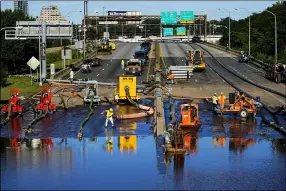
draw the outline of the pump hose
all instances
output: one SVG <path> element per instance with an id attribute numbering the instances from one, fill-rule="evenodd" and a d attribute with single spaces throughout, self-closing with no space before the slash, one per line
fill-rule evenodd
<path id="1" fill-rule="evenodd" d="M 33 120 L 28 124 L 28 129 L 26 130 L 30 131 L 32 125 L 42 119 L 47 115 L 48 111 L 48 103 L 46 103 L 46 111 L 42 114 Z"/>
<path id="2" fill-rule="evenodd" d="M 8 105 L 8 114 L 4 121 L 0 124 L 1 129 L 10 119 L 12 106 L 10 102 Z"/>
<path id="3" fill-rule="evenodd" d="M 91 115 L 92 115 L 94 111 L 92 107 L 93 103 L 94 96 L 92 96 L 90 97 L 91 101 L 89 107 L 89 112 L 86 118 L 82 120 L 82 122 L 80 124 L 80 129 L 78 135 L 78 139 L 81 140 L 83 135 L 83 127 L 88 120 L 89 120 Z"/>
<path id="4" fill-rule="evenodd" d="M 264 123 L 270 126 L 279 131 L 285 135 L 286 135 L 286 131 L 284 127 L 282 126 L 280 126 L 274 122 L 272 122 L 266 119 L 263 113 L 262 114 L 262 110 L 261 107 L 258 107 L 258 112 L 262 119 Z"/>

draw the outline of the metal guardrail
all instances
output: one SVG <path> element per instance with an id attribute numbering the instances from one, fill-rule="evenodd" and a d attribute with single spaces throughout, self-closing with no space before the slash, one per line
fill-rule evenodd
<path id="1" fill-rule="evenodd" d="M 211 43 L 204 41 L 203 40 L 203 44 L 205 44 L 212 47 L 216 48 L 223 51 L 231 53 L 237 56 L 240 56 L 240 51 L 231 49 L 226 50 L 226 47 L 216 44 Z M 257 59 L 252 56 L 250 56 L 250 57 L 253 62 L 250 62 L 260 68 L 269 67 L 271 64 L 264 63 L 263 61 Z"/>
<path id="2" fill-rule="evenodd" d="M 111 83 L 103 82 L 99 82 L 95 80 L 87 80 L 89 81 L 81 80 L 73 80 L 73 84 L 80 84 L 95 85 L 110 86 L 116 86 L 119 84 L 117 83 Z M 47 79 L 48 82 L 53 82 L 66 83 L 70 84 L 71 81 L 69 80 L 52 79 Z M 137 85 L 137 87 L 141 88 L 145 86 L 143 85 Z"/>
<path id="3" fill-rule="evenodd" d="M 51 76 L 51 79 L 54 79 L 59 78 L 59 77 L 64 75 L 68 73 L 70 69 L 68 66 L 67 68 L 63 69 Z M 82 63 L 84 59 L 86 59 L 90 58 L 96 54 L 97 53 L 93 52 L 91 53 L 84 58 L 81 59 L 75 63 L 74 62 L 75 67 L 77 67 Z"/>

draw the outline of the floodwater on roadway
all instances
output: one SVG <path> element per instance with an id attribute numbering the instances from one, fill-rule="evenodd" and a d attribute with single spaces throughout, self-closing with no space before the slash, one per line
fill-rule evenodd
<path id="1" fill-rule="evenodd" d="M 263 124 L 259 116 L 254 119 L 242 120 L 231 115 L 221 116 L 213 115 L 210 109 L 210 104 L 200 104 L 200 119 L 203 125 L 197 133 L 188 133 L 185 129 L 184 136 L 184 145 L 186 149 L 185 155 L 169 156 L 161 153 L 164 148 L 156 144 L 153 134 L 153 118 L 124 121 L 115 121 L 116 128 L 104 128 L 105 117 L 100 113 L 112 106 L 100 106 L 96 108 L 91 118 L 84 127 L 84 135 L 83 140 L 79 141 L 77 135 L 81 121 L 86 117 L 88 112 L 86 106 L 74 108 L 69 108 L 68 112 L 60 111 L 47 117 L 33 126 L 33 133 L 25 138 L 21 144 L 14 138 L 21 136 L 29 121 L 29 116 L 12 120 L 8 125 L 1 129 L 1 189 L 8 189 L 59 189 L 73 189 L 77 190 L 84 189 L 161 189 L 193 189 L 197 190 L 236 189 L 261 189 L 286 190 L 286 139 L 280 134 Z M 133 113 L 138 111 L 135 107 L 121 105 L 112 107 L 117 114 Z M 180 119 L 179 105 L 189 100 L 175 101 L 176 117 Z M 144 104 L 151 106 L 153 100 L 142 100 Z M 164 106 L 167 117 L 169 112 L 168 105 L 166 102 Z M 168 116 L 165 122 L 169 122 Z"/>
<path id="2" fill-rule="evenodd" d="M 265 189 L 286 190 L 285 175 L 286 155 L 285 146 L 281 148 L 280 144 L 261 139 L 227 138 L 223 141 L 208 137 L 190 137 L 186 155 L 177 156 L 170 159 L 164 157 L 165 163 L 157 161 L 156 146 L 153 136 L 111 136 L 112 144 L 107 144 L 107 138 L 101 137 L 95 139 L 85 138 L 80 142 L 76 139 L 69 138 L 63 141 L 54 137 L 50 143 L 41 148 L 38 144 L 32 143 L 33 147 L 23 144 L 21 150 L 11 149 L 5 149 L 1 151 L 1 189 L 43 189 L 47 190 L 54 189 L 74 189 L 78 190 L 89 189 L 168 189 L 205 189 L 209 190 L 224 189 Z M 158 169 L 165 169 L 160 173 Z"/>

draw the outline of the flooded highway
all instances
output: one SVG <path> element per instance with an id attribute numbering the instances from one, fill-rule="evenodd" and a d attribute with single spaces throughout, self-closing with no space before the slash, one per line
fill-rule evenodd
<path id="1" fill-rule="evenodd" d="M 85 118 L 88 112 L 85 106 L 69 108 L 67 112 L 60 110 L 54 114 L 50 114 L 44 119 L 33 125 L 33 133 L 28 135 L 20 144 L 16 138 L 23 137 L 23 131 L 31 119 L 27 116 L 23 118 L 13 118 L 8 125 L 1 129 L 1 188 L 6 190 L 25 189 L 108 189 L 162 189 L 202 189 L 206 190 L 215 189 L 262 189 L 281 190 L 286 189 L 286 174 L 285 170 L 286 160 L 286 141 L 284 137 L 274 130 L 263 124 L 259 115 L 254 119 L 243 120 L 231 115 L 220 116 L 214 115 L 210 110 L 212 105 L 205 103 L 200 103 L 200 118 L 202 125 L 198 132 L 190 132 L 184 129 L 184 145 L 186 153 L 173 156 L 164 155 L 162 145 L 157 145 L 153 133 L 153 117 L 133 120 L 115 121 L 115 129 L 104 127 L 105 118 L 101 112 L 112 107 L 117 114 L 135 113 L 137 109 L 128 105 L 108 106 L 101 105 L 95 108 L 95 112 L 84 127 L 84 136 L 80 142 L 77 138 L 80 122 Z M 180 119 L 180 104 L 189 102 L 189 100 L 175 101 L 176 118 Z M 146 105 L 152 106 L 152 100 L 140 100 Z M 165 101 L 165 116 L 169 116 L 168 105 Z M 277 117 L 283 122 L 283 116 Z M 166 125 L 170 119 L 166 117 Z M 267 119 L 271 117 L 266 114 Z"/>

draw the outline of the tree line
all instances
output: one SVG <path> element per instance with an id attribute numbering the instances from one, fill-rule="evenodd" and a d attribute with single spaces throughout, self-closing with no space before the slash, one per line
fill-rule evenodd
<path id="1" fill-rule="evenodd" d="M 250 16 L 251 24 L 251 55 L 258 59 L 268 63 L 275 63 L 275 29 L 274 16 L 266 11 L 261 13 L 255 13 Z M 278 61 L 285 64 L 286 62 L 286 1 L 282 2 L 278 2 L 267 8 L 266 10 L 273 12 L 277 18 L 277 39 Z M 231 19 L 231 40 L 230 44 L 232 49 L 248 51 L 249 42 L 248 44 L 249 17 L 236 21 Z M 223 36 L 220 40 L 219 43 L 225 47 L 228 43 L 228 28 L 224 28 L 223 32 Z M 228 27 L 228 18 L 223 18 L 218 24 Z"/>

